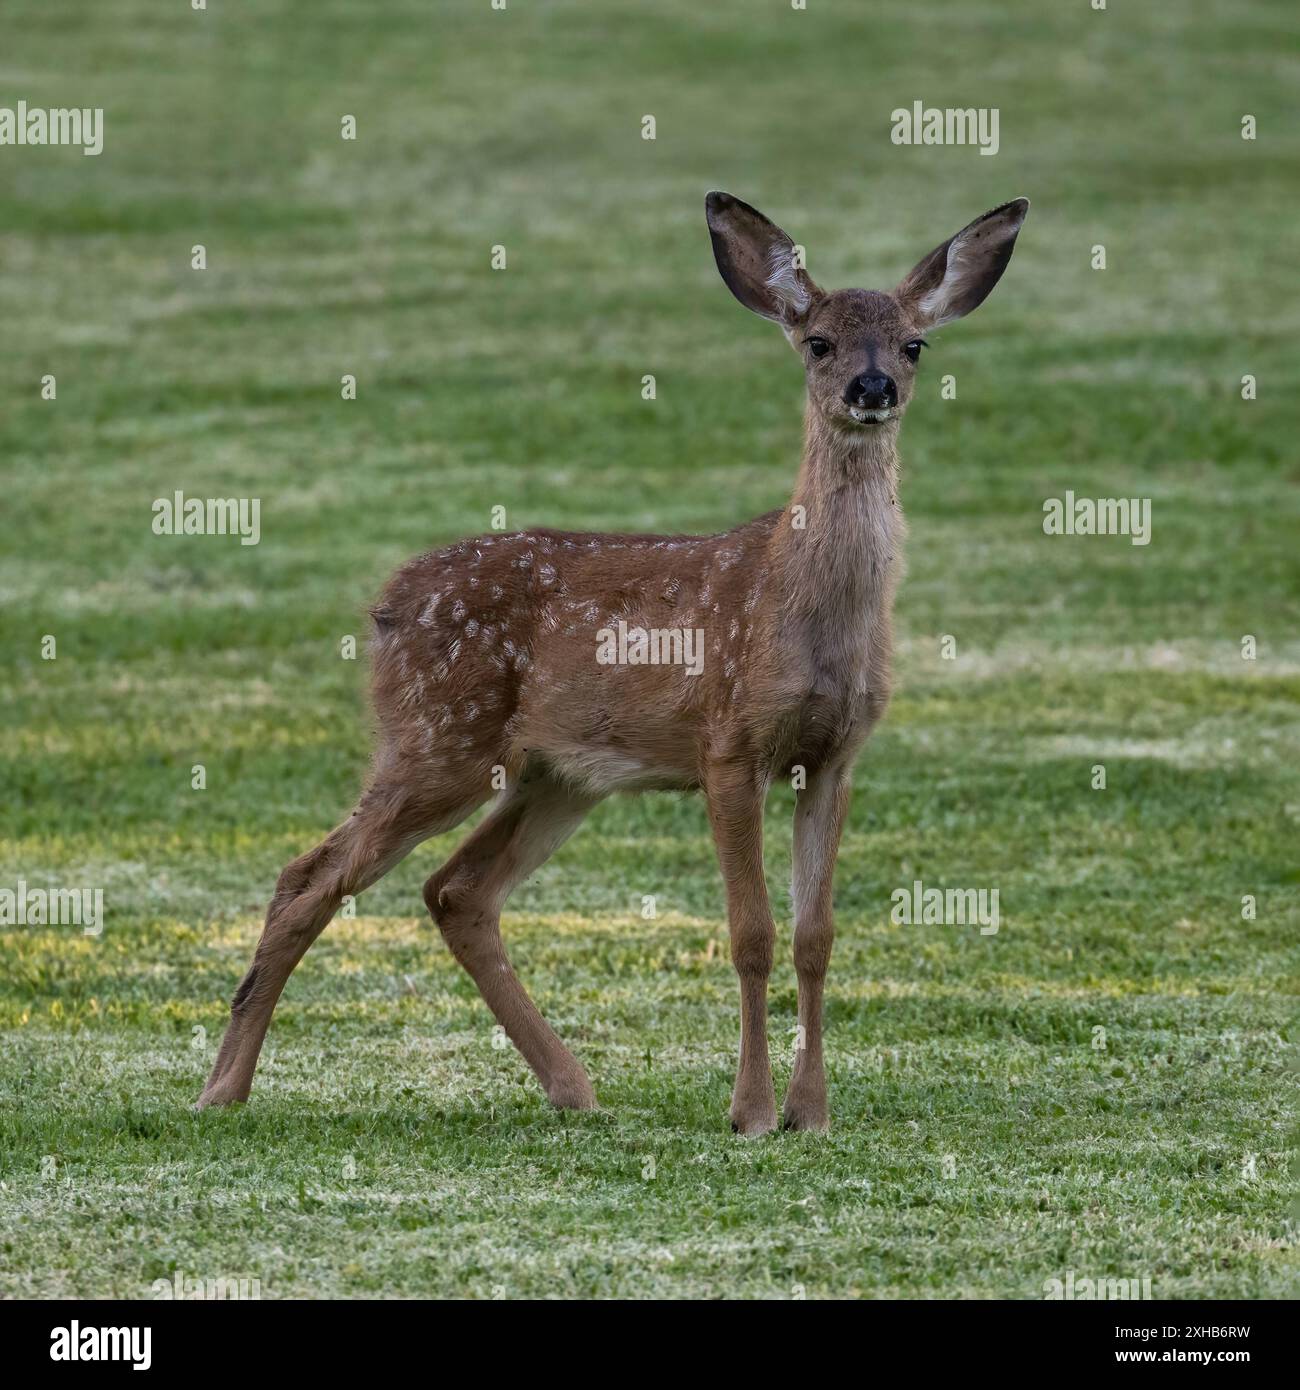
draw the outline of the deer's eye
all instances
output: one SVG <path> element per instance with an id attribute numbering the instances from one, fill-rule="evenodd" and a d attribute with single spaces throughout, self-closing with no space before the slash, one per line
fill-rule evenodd
<path id="1" fill-rule="evenodd" d="M 904 345 L 903 351 L 904 355 L 914 364 L 918 361 L 922 348 L 929 345 L 923 340 L 913 340 Z"/>
<path id="2" fill-rule="evenodd" d="M 823 338 L 813 337 L 805 340 L 812 356 L 817 359 L 824 357 L 832 350 L 832 344 Z"/>

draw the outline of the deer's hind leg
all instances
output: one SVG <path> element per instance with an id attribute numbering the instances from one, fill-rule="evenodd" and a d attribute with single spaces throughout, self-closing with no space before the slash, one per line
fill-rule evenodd
<path id="1" fill-rule="evenodd" d="M 272 1013 L 289 976 L 338 909 L 345 895 L 359 893 L 382 877 L 420 842 L 457 824 L 487 797 L 487 788 L 474 795 L 452 777 L 433 789 L 414 786 L 408 779 L 390 782 L 377 778 L 350 817 L 315 848 L 289 864 L 280 875 L 252 964 L 233 996 L 230 1020 L 211 1074 L 198 1102 L 198 1108 L 246 1100 Z"/>
<path id="2" fill-rule="evenodd" d="M 534 1071 L 551 1102 L 561 1108 L 588 1109 L 596 1107 L 596 1096 L 583 1068 L 543 1018 L 515 974 L 506 955 L 500 933 L 500 912 L 511 890 L 550 856 L 581 822 L 600 796 L 578 791 L 546 773 L 525 775 L 449 860 L 425 885 L 424 899 L 453 955 L 473 978 L 489 1008 Z"/>

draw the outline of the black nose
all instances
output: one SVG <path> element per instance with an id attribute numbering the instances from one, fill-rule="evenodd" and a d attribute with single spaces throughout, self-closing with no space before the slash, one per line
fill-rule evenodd
<path id="1" fill-rule="evenodd" d="M 862 408 L 875 409 L 891 408 L 897 404 L 897 394 L 895 382 L 888 376 L 863 374 L 854 378 L 845 389 L 844 400 L 848 405 Z"/>

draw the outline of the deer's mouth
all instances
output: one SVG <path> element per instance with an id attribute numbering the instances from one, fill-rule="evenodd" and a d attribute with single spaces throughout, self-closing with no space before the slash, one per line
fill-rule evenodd
<path id="1" fill-rule="evenodd" d="M 849 415 L 857 424 L 879 424 L 897 417 L 897 407 L 873 408 L 851 406 L 847 409 Z"/>

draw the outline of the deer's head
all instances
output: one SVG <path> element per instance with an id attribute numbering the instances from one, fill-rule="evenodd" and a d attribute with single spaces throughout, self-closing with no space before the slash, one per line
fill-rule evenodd
<path id="1" fill-rule="evenodd" d="M 706 199 L 707 218 L 719 271 L 736 298 L 750 310 L 779 324 L 804 361 L 810 406 L 832 429 L 851 434 L 873 430 L 900 418 L 912 394 L 916 368 L 927 334 L 968 313 L 984 301 L 1002 275 L 1029 207 L 1028 199 L 1018 198 L 979 217 L 922 259 L 892 293 L 853 289 L 824 292 L 797 262 L 795 245 L 784 232 L 751 206 L 723 192 L 710 192 Z"/>

